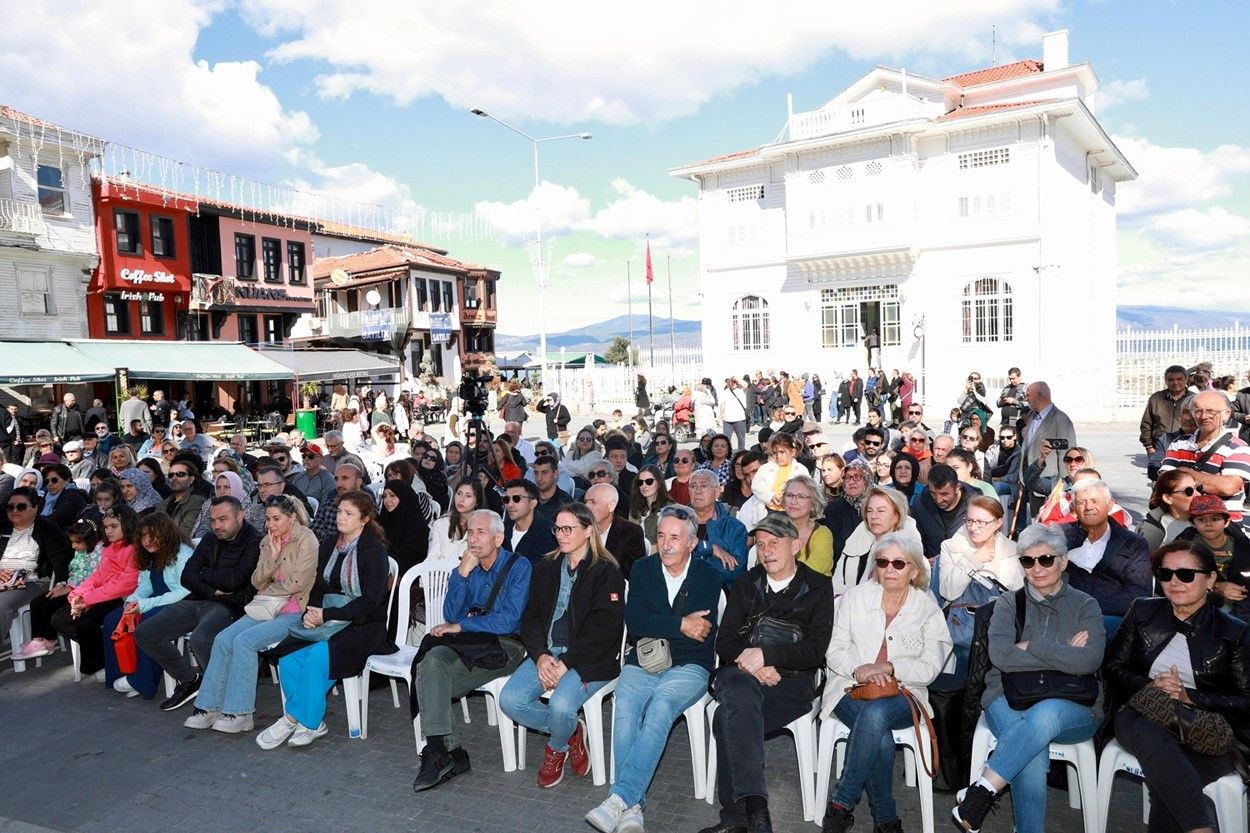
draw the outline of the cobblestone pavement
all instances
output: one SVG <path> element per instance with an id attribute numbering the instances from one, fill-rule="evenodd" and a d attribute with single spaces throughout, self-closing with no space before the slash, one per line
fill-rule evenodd
<path id="1" fill-rule="evenodd" d="M 327 721 L 332 732 L 307 749 L 260 750 L 250 736 L 188 731 L 181 726 L 190 706 L 172 714 L 161 713 L 154 702 L 125 698 L 88 679 L 75 685 L 67 656 L 60 653 L 19 675 L 8 662 L 0 666 L 0 712 L 10 728 L 0 749 L 6 799 L 0 806 L 0 833 L 124 830 L 128 833 L 270 829 L 317 831 L 420 831 L 424 833 L 590 830 L 582 815 L 605 797 L 607 789 L 570 775 L 552 791 L 539 790 L 534 781 L 544 739 L 528 732 L 527 770 L 504 774 L 496 728 L 488 726 L 481 696 L 469 698 L 472 723 L 463 729 L 474 769 L 451 783 L 417 796 L 410 790 L 417 764 L 407 709 L 393 709 L 388 690 L 372 692 L 368 740 L 349 740 L 341 697 L 332 697 Z M 691 833 L 716 821 L 715 807 L 693 798 L 688 736 L 679 720 L 648 797 L 647 829 L 661 833 Z M 1145 504 L 1145 479 L 1133 463 L 1137 450 L 1132 426 L 1078 426 L 1078 436 L 1092 449 L 1122 503 L 1140 514 Z M 767 770 L 774 829 L 787 833 L 819 829 L 802 820 L 793 744 L 786 734 L 767 743 Z M 1113 796 L 1109 831 L 1140 830 L 1141 792 L 1122 778 Z M 1068 833 L 1082 831 L 1081 817 L 1061 791 L 1051 790 L 1046 829 Z M 893 790 L 906 831 L 921 831 L 917 793 L 904 784 L 900 755 Z M 277 688 L 264 679 L 259 684 L 257 731 L 276 719 L 281 711 Z M 1008 799 L 984 829 L 998 833 L 1012 830 Z M 936 793 L 935 810 L 938 830 L 946 829 L 952 796 Z M 867 804 L 861 801 L 855 830 L 871 830 Z M 844 425 L 830 431 L 838 441 L 850 434 Z M 610 730 L 610 699 L 604 723 Z"/>

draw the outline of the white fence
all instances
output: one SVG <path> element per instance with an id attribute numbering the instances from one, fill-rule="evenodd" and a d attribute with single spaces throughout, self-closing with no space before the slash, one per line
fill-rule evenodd
<path id="1" fill-rule="evenodd" d="M 635 412 L 636 377 L 640 374 L 646 378 L 648 393 L 653 398 L 671 385 L 678 388 L 695 383 L 704 375 L 701 348 L 683 348 L 673 353 L 656 351 L 656 365 L 642 364 L 631 367 L 624 365 L 596 365 L 590 368 L 564 368 L 557 364 L 549 365 L 549 371 L 561 393 L 562 400 L 576 413 L 604 412 L 619 408 L 629 416 Z"/>
<path id="2" fill-rule="evenodd" d="M 1117 361 L 1117 405 L 1123 411 L 1140 411 L 1149 395 L 1163 387 L 1163 372 L 1169 365 L 1178 364 L 1189 368 L 1203 362 L 1209 362 L 1215 375 L 1235 375 L 1241 385 L 1250 363 L 1250 328 L 1235 323 L 1230 327 L 1203 329 L 1137 330 L 1127 328 L 1118 332 L 1116 339 Z"/>

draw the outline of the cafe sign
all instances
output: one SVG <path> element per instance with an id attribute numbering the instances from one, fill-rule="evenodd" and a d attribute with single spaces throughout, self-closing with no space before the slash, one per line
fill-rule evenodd
<path id="1" fill-rule="evenodd" d="M 123 268 L 120 272 L 120 276 L 123 281 L 135 284 L 155 283 L 160 284 L 174 284 L 178 283 L 176 275 L 159 270 L 150 273 L 140 268 Z"/>
<path id="2" fill-rule="evenodd" d="M 122 300 L 148 302 L 165 302 L 165 297 L 164 293 L 148 291 L 149 292 L 123 292 L 119 293 Z"/>

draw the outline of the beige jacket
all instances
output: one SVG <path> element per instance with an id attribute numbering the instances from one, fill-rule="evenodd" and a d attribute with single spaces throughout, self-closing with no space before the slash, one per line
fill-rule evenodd
<path id="1" fill-rule="evenodd" d="M 264 534 L 261 541 L 259 560 L 250 580 L 260 596 L 296 596 L 302 611 L 307 606 L 310 592 L 315 580 L 318 562 L 319 544 L 315 534 L 307 527 L 297 523 L 293 525 L 291 538 L 275 557 L 269 536 Z M 276 575 L 281 568 L 282 580 L 277 580 Z"/>

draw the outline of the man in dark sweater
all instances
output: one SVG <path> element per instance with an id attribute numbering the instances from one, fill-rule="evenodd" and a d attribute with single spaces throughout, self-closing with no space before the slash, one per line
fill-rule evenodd
<path id="1" fill-rule="evenodd" d="M 824 663 L 824 654 L 832 633 L 834 606 L 833 588 L 828 579 L 795 559 L 799 550 L 798 531 L 787 516 L 776 514 L 765 517 L 753 530 L 760 564 L 735 580 L 715 644 L 722 664 L 715 678 L 715 695 L 719 705 L 713 721 L 713 735 L 717 745 L 717 784 L 720 806 L 720 823 L 704 829 L 701 833 L 772 833 L 764 773 L 764 738 L 806 713 L 811 708 L 817 671 Z M 758 633 L 758 619 L 765 615 L 797 627 L 800 637 L 797 643 Z"/>
<path id="2" fill-rule="evenodd" d="M 627 630 L 635 646 L 628 654 L 616 688 L 613 742 L 617 758 L 616 780 L 606 800 L 585 816 L 590 824 L 605 833 L 631 828 L 626 820 L 643 829 L 641 803 L 665 748 L 672 725 L 685 710 L 703 700 L 715 659 L 714 644 L 721 583 L 720 575 L 702 559 L 692 557 L 699 540 L 693 510 L 675 504 L 662 509 L 657 526 L 657 553 L 633 564 L 625 615 Z M 668 668 L 645 670 L 639 663 L 639 640 L 661 639 L 668 640 L 670 661 Z M 692 748 L 698 770 L 701 744 Z"/>
<path id="3" fill-rule="evenodd" d="M 189 658 L 178 651 L 177 640 L 189 632 L 191 646 L 200 669 L 208 668 L 215 635 L 242 615 L 243 606 L 256 594 L 250 579 L 259 559 L 260 535 L 246 522 L 242 505 L 232 495 L 213 498 L 209 514 L 211 532 L 203 537 L 185 566 L 181 578 L 182 586 L 191 592 L 187 597 L 164 608 L 155 617 L 142 619 L 135 632 L 135 641 L 177 684 L 171 696 L 160 705 L 163 711 L 172 711 L 191 701 L 198 693 L 202 678 L 191 666 Z"/>

